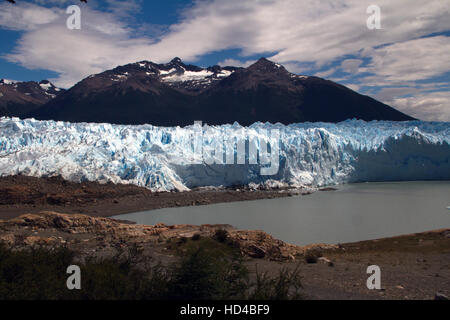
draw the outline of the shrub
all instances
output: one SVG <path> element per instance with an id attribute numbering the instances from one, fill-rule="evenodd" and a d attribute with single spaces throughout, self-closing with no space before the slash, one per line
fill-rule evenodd
<path id="1" fill-rule="evenodd" d="M 297 266 L 294 270 L 290 271 L 285 268 L 281 269 L 277 277 L 271 277 L 266 273 L 259 274 L 256 270 L 256 282 L 252 284 L 252 288 L 248 299 L 253 300 L 287 300 L 292 299 L 297 300 L 302 298 L 300 291 L 302 288 L 299 266 Z"/>
<path id="2" fill-rule="evenodd" d="M 67 267 L 72 264 L 74 253 L 65 248 L 60 248 L 52 250 L 36 249 L 35 248 L 25 251 L 12 251 L 0 244 L 0 299 L 5 300 L 29 300 L 52 299 L 57 299 L 64 296 L 67 290 L 65 286 L 67 277 L 66 272 Z"/>
<path id="3" fill-rule="evenodd" d="M 214 252 L 204 247 L 190 249 L 179 265 L 175 265 L 172 270 L 172 278 L 169 287 L 169 298 L 180 300 L 201 300 L 224 299 L 243 298 L 242 292 L 245 292 L 248 271 L 243 264 L 241 258 L 234 256 L 224 255 L 219 251 Z"/>
<path id="4" fill-rule="evenodd" d="M 130 252 L 127 257 L 116 256 L 108 259 L 88 259 L 83 263 L 76 261 L 74 252 L 66 248 L 46 249 L 31 249 L 19 251 L 14 251 L 0 245 L 0 300 L 67 300 L 80 299 L 91 300 L 106 299 L 110 300 L 121 299 L 157 299 L 164 298 L 166 293 L 165 288 L 168 281 L 167 274 L 162 273 L 162 268 L 158 266 L 154 267 L 149 270 L 141 270 L 133 267 L 134 252 Z M 73 264 L 79 265 L 81 269 L 82 290 L 69 291 L 66 286 L 67 275 L 66 271 L 68 266 Z"/>
<path id="5" fill-rule="evenodd" d="M 252 281 L 248 270 L 244 263 L 239 250 L 227 244 L 218 242 L 210 238 L 202 238 L 196 241 L 188 240 L 183 244 L 184 250 L 179 249 L 180 261 L 170 266 L 152 265 L 142 257 L 140 248 L 131 248 L 111 258 L 100 259 L 88 258 L 81 262 L 77 260 L 74 252 L 66 248 L 46 249 L 33 249 L 18 251 L 8 249 L 0 244 L 0 300 L 144 300 L 166 300 L 175 299 L 179 300 L 190 299 L 196 300 L 217 299 L 298 299 L 301 286 L 298 270 L 292 271 L 282 270 L 278 276 L 270 277 L 266 274 L 256 274 L 256 280 Z M 81 290 L 68 290 L 66 286 L 67 275 L 66 268 L 73 263 L 81 267 Z"/>
<path id="6" fill-rule="evenodd" d="M 215 240 L 221 243 L 225 243 L 227 240 L 229 236 L 228 231 L 224 229 L 217 229 L 213 237 Z"/>

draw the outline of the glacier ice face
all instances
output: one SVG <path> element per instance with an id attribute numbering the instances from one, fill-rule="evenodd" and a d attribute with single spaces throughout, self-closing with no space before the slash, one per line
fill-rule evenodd
<path id="1" fill-rule="evenodd" d="M 148 125 L 132 126 L 84 123 L 78 124 L 50 121 L 22 120 L 15 118 L 0 118 L 0 176 L 21 174 L 39 177 L 58 175 L 73 181 L 95 181 L 133 184 L 147 187 L 155 191 L 184 190 L 199 186 L 220 186 L 261 183 L 320 186 L 352 182 L 373 181 L 422 180 L 450 180 L 450 123 L 424 122 L 368 122 L 353 120 L 336 124 L 324 123 L 305 123 L 289 125 L 256 123 L 249 127 L 243 127 L 237 124 L 218 126 L 202 126 L 199 134 L 194 125 L 186 128 L 174 127 L 167 128 Z M 268 141 L 270 132 L 275 130 L 279 131 L 279 169 L 277 174 L 272 176 L 261 176 L 261 164 L 249 164 L 248 154 L 245 164 L 207 164 L 195 149 L 195 139 L 202 139 L 203 153 L 210 154 L 229 137 L 247 137 L 246 148 L 254 141 Z M 261 142 L 256 147 L 261 148 Z"/>

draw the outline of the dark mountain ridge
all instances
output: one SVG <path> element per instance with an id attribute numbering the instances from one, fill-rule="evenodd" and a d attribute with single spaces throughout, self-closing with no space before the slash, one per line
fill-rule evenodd
<path id="1" fill-rule="evenodd" d="M 0 81 L 0 116 L 17 117 L 22 117 L 46 103 L 64 91 L 65 90 L 55 87 L 49 80 L 43 80 L 39 82 L 30 81 L 26 82 L 20 82 L 2 79 Z"/>
<path id="2" fill-rule="evenodd" d="M 119 124 L 143 124 L 147 123 L 160 126 L 180 126 L 191 125 L 197 120 L 213 125 L 238 122 L 242 125 L 249 125 L 257 121 L 288 124 L 309 121 L 339 122 L 348 119 L 405 121 L 412 118 L 372 98 L 360 94 L 334 82 L 316 77 L 303 76 L 290 73 L 282 66 L 263 58 L 247 68 L 225 67 L 216 66 L 205 68 L 184 64 L 178 57 L 166 64 L 160 64 L 144 61 L 117 67 L 99 74 L 90 76 L 42 106 L 29 112 L 26 116 L 44 120 L 60 120 L 74 122 L 105 122 Z"/>

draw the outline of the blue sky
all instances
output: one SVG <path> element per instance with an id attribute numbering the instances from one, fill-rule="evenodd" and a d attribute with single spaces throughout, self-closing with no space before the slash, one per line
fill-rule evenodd
<path id="1" fill-rule="evenodd" d="M 89 75 L 124 64 L 144 60 L 164 63 L 177 56 L 187 62 L 206 67 L 215 64 L 246 66 L 263 56 L 284 65 L 290 72 L 323 77 L 344 84 L 361 93 L 370 95 L 407 113 L 425 120 L 450 121 L 450 0 L 395 0 L 346 0 L 327 1 L 307 0 L 203 0 L 195 1 L 179 0 L 151 1 L 89 0 L 87 5 L 78 1 L 56 0 L 41 0 L 29 1 L 17 0 L 17 5 L 12 5 L 6 2 L 0 4 L 0 77 L 15 80 L 34 80 L 49 79 L 58 86 L 69 87 Z M 81 7 L 81 30 L 68 30 L 66 8 L 73 3 Z M 381 11 L 381 29 L 370 30 L 365 23 L 369 17 L 367 7 L 373 4 L 378 5 Z"/>

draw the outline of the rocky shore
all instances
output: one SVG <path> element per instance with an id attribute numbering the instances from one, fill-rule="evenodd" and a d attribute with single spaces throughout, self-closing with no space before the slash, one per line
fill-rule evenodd
<path id="1" fill-rule="evenodd" d="M 228 239 L 234 243 L 240 248 L 242 255 L 253 258 L 277 261 L 295 260 L 299 255 L 304 255 L 309 248 L 292 245 L 276 239 L 262 231 L 238 230 L 229 225 L 175 225 L 169 226 L 162 224 L 152 226 L 131 224 L 119 220 L 76 214 L 64 214 L 53 212 L 40 212 L 42 213 L 25 214 L 9 220 L 0 220 L 0 241 L 17 249 L 33 246 L 41 246 L 48 247 L 65 245 L 79 252 L 82 256 L 97 255 L 102 256 L 115 254 L 117 250 L 136 246 L 141 247 L 142 251 L 160 254 L 165 250 L 164 245 L 174 239 L 191 238 L 195 236 L 204 237 L 213 237 L 218 230 L 226 230 Z M 314 248 L 321 249 L 338 248 L 331 245 L 315 245 Z"/>
<path id="2" fill-rule="evenodd" d="M 314 190 L 308 188 L 302 189 L 253 189 L 243 186 L 237 186 L 226 188 L 200 188 L 185 192 L 153 192 L 148 189 L 132 185 L 114 184 L 110 183 L 104 184 L 93 182 L 84 182 L 80 183 L 70 182 L 59 177 L 43 178 L 37 178 L 25 176 L 0 177 L 0 219 L 17 217 L 25 212 L 29 213 L 45 211 L 53 211 L 69 213 L 82 213 L 92 216 L 105 217 L 134 212 L 173 207 L 206 205 L 216 203 L 266 199 L 309 194 Z M 322 190 L 329 191 L 334 189 L 328 188 Z"/>
<path id="3" fill-rule="evenodd" d="M 447 298 L 450 294 L 450 229 L 383 239 L 336 245 L 317 244 L 303 247 L 289 244 L 274 238 L 262 231 L 238 230 L 228 225 L 178 225 L 170 226 L 162 224 L 151 226 L 130 224 L 113 219 L 76 214 L 64 214 L 53 212 L 43 212 L 26 214 L 7 220 L 0 220 L 0 241 L 16 251 L 34 247 L 52 248 L 64 245 L 77 252 L 83 258 L 107 258 L 115 255 L 119 252 L 135 251 L 150 261 L 169 265 L 179 259 L 172 249 L 182 250 L 183 244 L 196 238 L 216 238 L 219 230 L 226 230 L 227 242 L 239 249 L 250 269 L 258 268 L 259 272 L 276 273 L 283 268 L 292 269 L 300 267 L 305 297 L 312 299 L 433 299 L 437 296 Z M 375 264 L 379 265 L 382 271 L 382 290 L 368 290 L 366 286 L 367 274 L 367 266 Z"/>

